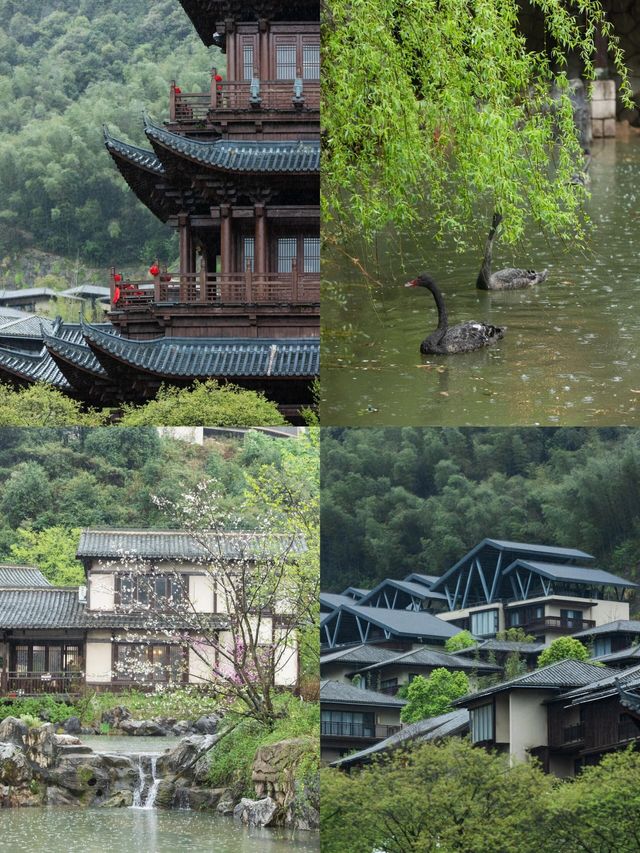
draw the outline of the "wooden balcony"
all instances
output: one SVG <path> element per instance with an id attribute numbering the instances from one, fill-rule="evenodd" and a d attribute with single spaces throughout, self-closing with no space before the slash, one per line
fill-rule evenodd
<path id="1" fill-rule="evenodd" d="M 320 111 L 320 80 L 262 80 L 255 78 L 250 81 L 237 81 L 217 80 L 217 71 L 213 68 L 210 92 L 184 93 L 172 83 L 170 91 L 169 110 L 169 122 L 196 126 L 205 124 L 219 115 L 232 113 L 264 111 Z"/>
<path id="2" fill-rule="evenodd" d="M 294 263 L 292 273 L 254 273 L 248 270 L 244 273 L 219 274 L 208 274 L 203 271 L 196 273 L 177 273 L 161 272 L 150 281 L 126 281 L 115 283 L 113 270 L 111 278 L 111 302 L 115 310 L 135 309 L 155 303 L 219 305 L 287 305 L 320 303 L 320 277 L 318 273 L 299 274 Z"/>
<path id="3" fill-rule="evenodd" d="M 376 740 L 382 740 L 396 733 L 400 730 L 400 726 L 358 723 L 321 721 L 321 735 L 325 737 L 333 737 Z"/>
<path id="4" fill-rule="evenodd" d="M 84 677 L 81 673 L 49 672 L 31 672 L 21 673 L 8 671 L 0 674 L 0 695 L 11 698 L 15 698 L 48 694 L 75 694 L 80 693 L 84 685 Z"/>
<path id="5" fill-rule="evenodd" d="M 584 740 L 584 726 L 581 722 L 567 727 L 564 727 L 562 731 L 562 744 L 578 743 Z"/>
<path id="6" fill-rule="evenodd" d="M 563 634 L 570 634 L 595 627 L 596 623 L 595 620 L 580 619 L 574 618 L 566 618 L 558 616 L 545 616 L 526 623 L 523 627 L 526 633 L 532 633 L 555 632 Z"/>

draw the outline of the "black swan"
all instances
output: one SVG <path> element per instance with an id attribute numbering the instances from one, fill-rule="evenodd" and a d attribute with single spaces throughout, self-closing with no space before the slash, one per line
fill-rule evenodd
<path id="1" fill-rule="evenodd" d="M 448 322 L 446 309 L 441 291 L 433 279 L 428 274 L 424 273 L 415 279 L 406 283 L 405 287 L 424 287 L 433 293 L 438 312 L 438 325 L 436 331 L 423 340 L 420 346 L 420 352 L 424 354 L 450 354 L 472 351 L 494 343 L 504 336 L 505 328 L 471 321 L 451 327 L 448 326 Z"/>
<path id="2" fill-rule="evenodd" d="M 494 213 L 491 227 L 486 243 L 484 259 L 476 284 L 478 289 L 489 290 L 505 290 L 518 289 L 534 285 L 545 281 L 548 275 L 547 268 L 541 272 L 514 268 L 509 268 L 501 270 L 492 274 L 491 269 L 493 243 L 499 226 L 502 221 L 502 214 Z"/>

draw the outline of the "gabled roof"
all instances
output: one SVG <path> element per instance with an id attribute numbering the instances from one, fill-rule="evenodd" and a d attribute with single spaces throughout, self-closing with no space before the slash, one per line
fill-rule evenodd
<path id="1" fill-rule="evenodd" d="M 370 706 L 400 708 L 407 704 L 405 700 L 388 695 L 368 690 L 343 682 L 327 680 L 321 681 L 320 690 L 320 703 L 347 704 L 360 704 Z"/>
<path id="2" fill-rule="evenodd" d="M 477 650 L 481 650 L 489 652 L 518 652 L 524 654 L 533 654 L 541 652 L 546 646 L 545 643 L 509 641 L 505 641 L 493 639 L 487 639 L 467 648 L 461 649 L 456 652 L 457 655 L 470 655 L 475 654 Z"/>
<path id="3" fill-rule="evenodd" d="M 386 587 L 390 587 L 403 592 L 410 596 L 421 599 L 434 599 L 446 601 L 446 597 L 443 593 L 431 592 L 430 588 L 422 584 L 404 580 L 399 580 L 388 578 L 382 581 L 358 601 L 359 605 L 365 605 L 374 599 L 374 597 Z"/>
<path id="4" fill-rule="evenodd" d="M 617 688 L 618 684 L 634 688 L 640 686 L 640 664 L 626 670 L 612 669 L 605 667 L 600 667 L 601 678 L 589 683 L 585 686 L 576 685 L 576 689 L 562 694 L 562 700 L 572 700 L 572 704 L 581 704 L 614 695 L 618 692 Z"/>
<path id="5" fill-rule="evenodd" d="M 465 670 L 469 671 L 476 670 L 486 672 L 499 672 L 503 669 L 499 666 L 480 661 L 471 660 L 456 655 L 425 648 L 421 648 L 400 653 L 396 653 L 395 656 L 382 661 L 373 663 L 358 671 L 361 672 L 370 671 L 396 665 L 405 666 L 444 668 L 455 670 Z"/>
<path id="6" fill-rule="evenodd" d="M 437 740 L 446 737 L 465 734 L 469 728 L 469 713 L 467 709 L 462 708 L 431 718 L 419 721 L 403 727 L 396 733 L 366 749 L 351 754 L 333 762 L 331 766 L 344 767 L 367 762 L 371 756 L 402 747 L 411 742 L 421 743 Z"/>
<path id="7" fill-rule="evenodd" d="M 51 288 L 43 287 L 31 287 L 33 288 L 10 289 L 0 290 L 0 300 L 5 301 L 19 301 L 26 297 L 35 297 L 33 298 L 44 297 L 57 298 L 59 293 Z"/>
<path id="8" fill-rule="evenodd" d="M 84 603 L 79 601 L 78 588 L 58 588 L 50 587 L 37 589 L 9 589 L 0 592 L 0 630 L 15 629 L 77 628 L 84 626 Z"/>
<path id="9" fill-rule="evenodd" d="M 0 588 L 37 587 L 50 587 L 51 585 L 38 568 L 29 566 L 0 565 Z"/>
<path id="10" fill-rule="evenodd" d="M 625 648 L 616 652 L 595 656 L 592 659 L 606 665 L 619 665 L 628 660 L 628 666 L 633 666 L 635 661 L 640 661 L 640 645 L 634 645 Z"/>
<path id="11" fill-rule="evenodd" d="M 640 634 L 640 620 L 615 620 L 589 629 L 578 632 L 571 636 L 578 638 L 605 635 L 619 633 Z"/>
<path id="12" fill-rule="evenodd" d="M 594 664 L 570 659 L 566 659 L 546 666 L 510 680 L 455 700 L 454 705 L 468 705 L 483 697 L 514 689 L 546 689 L 556 692 L 570 688 L 581 687 L 592 684 L 602 678 L 618 675 L 618 671 L 598 666 Z"/>
<path id="13" fill-rule="evenodd" d="M 145 132 L 156 152 L 162 157 L 162 148 L 212 170 L 224 172 L 252 174 L 276 173 L 293 174 L 319 174 L 320 164 L 320 140 L 252 142 L 254 141 L 221 139 L 210 141 L 203 141 L 174 133 L 151 123 L 147 122 L 145 126 Z"/>
<path id="14" fill-rule="evenodd" d="M 349 603 L 354 600 L 348 596 L 332 593 L 328 593 L 320 592 L 320 604 L 328 607 L 335 608 L 344 603 Z"/>
<path id="15" fill-rule="evenodd" d="M 333 618 L 340 612 L 344 612 L 368 621 L 380 628 L 398 636 L 417 637 L 425 639 L 445 639 L 459 633 L 461 629 L 430 613 L 423 611 L 394 610 L 385 608 L 369 607 L 364 607 L 354 603 L 342 605 L 329 616 Z"/>
<path id="16" fill-rule="evenodd" d="M 0 375 L 4 374 L 28 384 L 39 382 L 43 382 L 65 391 L 70 390 L 71 386 L 63 375 L 47 350 L 43 349 L 40 353 L 33 353 L 0 347 Z"/>
<path id="17" fill-rule="evenodd" d="M 321 655 L 320 660 L 320 665 L 326 664 L 338 661 L 347 664 L 369 664 L 387 660 L 392 658 L 397 655 L 397 651 L 371 644 L 363 644 L 345 648 Z"/>
<path id="18" fill-rule="evenodd" d="M 89 284 L 81 284 L 67 289 L 61 292 L 62 296 L 96 297 L 110 299 L 110 288 L 102 286 Z"/>
<path id="19" fill-rule="evenodd" d="M 600 569 L 564 564 L 542 562 L 519 559 L 511 563 L 502 573 L 506 575 L 519 568 L 525 568 L 534 573 L 553 580 L 561 580 L 583 584 L 602 585 L 628 588 L 637 587 L 635 583 Z"/>
<path id="20" fill-rule="evenodd" d="M 439 576 L 435 575 L 431 575 L 413 572 L 405 577 L 403 580 L 418 583 L 429 587 L 439 579 Z"/>
<path id="21" fill-rule="evenodd" d="M 160 559 L 210 562 L 213 556 L 234 559 L 240 559 L 250 556 L 263 556 L 273 547 L 265 537 L 251 532 L 229 532 L 220 536 L 215 533 L 201 535 L 198 542 L 191 533 L 178 530 L 167 530 L 87 529 L 82 532 L 77 551 L 78 558 L 107 558 L 118 559 L 126 555 L 143 559 Z M 300 552 L 305 550 L 305 543 L 298 543 L 293 550 Z"/>
<path id="22" fill-rule="evenodd" d="M 89 347 L 80 333 L 82 340 L 77 342 L 70 335 L 67 339 L 59 334 L 50 335 L 44 334 L 44 342 L 49 353 L 62 371 L 65 362 L 100 377 L 106 378 L 108 374 L 97 358 L 95 354 Z"/>
<path id="23" fill-rule="evenodd" d="M 343 590 L 341 594 L 349 597 L 355 600 L 359 600 L 369 593 L 370 590 L 362 588 L 358 588 L 350 586 Z"/>
<path id="24" fill-rule="evenodd" d="M 50 319 L 34 315 L 27 315 L 27 316 L 13 319 L 0 325 L 0 337 L 19 337 L 42 338 L 43 331 L 50 332 L 53 330 L 54 324 Z"/>

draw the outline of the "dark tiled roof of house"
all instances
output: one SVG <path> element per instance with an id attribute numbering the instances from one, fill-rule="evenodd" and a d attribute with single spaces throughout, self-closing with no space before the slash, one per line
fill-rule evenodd
<path id="1" fill-rule="evenodd" d="M 216 171 L 240 173 L 284 173 L 293 174 L 318 173 L 320 166 L 320 142 L 315 140 L 258 142 L 242 140 L 225 140 L 203 141 L 177 134 L 147 122 L 145 128 L 145 133 L 158 152 L 158 145 Z"/>
<path id="2" fill-rule="evenodd" d="M 396 665 L 409 667 L 409 666 L 441 668 L 456 670 L 476 670 L 484 672 L 499 672 L 502 668 L 498 666 L 481 661 L 477 661 L 455 655 L 426 648 L 422 648 L 406 652 L 398 653 L 393 657 L 386 660 L 373 663 L 360 671 L 368 671 Z"/>
<path id="3" fill-rule="evenodd" d="M 345 682 L 326 680 L 321 682 L 320 691 L 320 701 L 329 704 L 358 704 L 370 706 L 389 707 L 395 707 L 400 708 L 406 705 L 406 701 L 393 696 L 388 695 L 364 689 Z"/>
<path id="4" fill-rule="evenodd" d="M 419 721 L 403 727 L 396 733 L 364 750 L 351 754 L 332 763 L 335 767 L 346 767 L 367 762 L 371 756 L 402 747 L 411 742 L 419 743 L 437 740 L 444 737 L 466 734 L 469 728 L 469 713 L 467 709 L 456 709 L 456 710 L 431 718 Z"/>
<path id="5" fill-rule="evenodd" d="M 58 588 L 50 587 L 38 589 L 8 589 L 0 592 L 0 630 L 13 629 L 84 628 L 84 603 L 80 602 L 77 588 Z"/>
<path id="6" fill-rule="evenodd" d="M 133 164 L 159 176 L 164 175 L 165 171 L 164 167 L 159 159 L 153 151 L 146 150 L 122 141 L 112 137 L 105 128 L 104 132 L 105 144 L 110 153 L 124 158 Z"/>
<path id="7" fill-rule="evenodd" d="M 398 590 L 416 598 L 423 599 L 437 599 L 446 601 L 446 597 L 443 593 L 432 592 L 429 587 L 423 584 L 405 580 L 385 579 L 375 587 L 357 603 L 361 605 L 365 605 L 376 598 L 377 595 L 387 587 L 391 589 L 388 597 L 392 596 L 393 590 Z"/>
<path id="8" fill-rule="evenodd" d="M 617 693 L 617 684 L 634 688 L 640 686 L 640 665 L 635 665 L 626 670 L 613 669 L 605 667 L 596 668 L 600 674 L 600 678 L 596 679 L 584 685 L 575 685 L 575 689 L 562 693 L 562 700 L 572 700 L 576 704 L 580 704 L 584 701 L 592 701 L 596 698 L 602 698 Z"/>
<path id="9" fill-rule="evenodd" d="M 344 603 L 350 603 L 354 601 L 350 596 L 342 595 L 343 594 L 328 593 L 320 592 L 320 603 L 322 605 L 334 608 L 339 606 Z"/>
<path id="10" fill-rule="evenodd" d="M 630 667 L 634 661 L 640 661 L 640 644 L 633 646 L 629 646 L 621 650 L 611 653 L 595 656 L 591 659 L 607 665 L 614 665 L 618 666 L 627 661 Z"/>
<path id="11" fill-rule="evenodd" d="M 191 533 L 175 530 L 105 530 L 89 529 L 82 532 L 76 555 L 81 558 L 107 558 L 118 559 L 126 555 L 143 559 L 159 559 L 196 561 L 201 560 L 210 561 L 212 556 L 239 559 L 249 556 L 260 556 L 268 552 L 270 545 L 265 538 L 252 533 L 228 533 L 220 537 L 215 534 L 202 534 L 197 541 Z M 304 551 L 304 545 L 300 544 L 296 550 Z"/>
<path id="12" fill-rule="evenodd" d="M 321 666 L 336 661 L 346 664 L 360 664 L 365 665 L 380 662 L 393 658 L 398 654 L 397 651 L 383 647 L 370 644 L 364 644 L 356 646 L 345 648 L 330 652 L 321 656 L 320 661 Z"/>
<path id="13" fill-rule="evenodd" d="M 43 382 L 52 385 L 61 390 L 70 390 L 71 386 L 61 372 L 49 352 L 43 349 L 40 353 L 32 353 L 0 347 L 0 375 L 5 374 L 19 379 L 29 383 Z"/>
<path id="14" fill-rule="evenodd" d="M 29 315 L 24 317 L 10 320 L 4 323 L 0 327 L 0 337 L 17 337 L 42 338 L 42 331 L 51 332 L 54 326 L 54 322 L 47 318 L 34 315 Z"/>
<path id="15" fill-rule="evenodd" d="M 554 580 L 574 582 L 582 584 L 587 584 L 623 587 L 637 587 L 635 583 L 600 569 L 564 564 L 542 562 L 518 559 L 504 570 L 505 576 L 519 568 L 528 569 L 544 577 Z"/>
<path id="16" fill-rule="evenodd" d="M 37 587 L 50 587 L 51 585 L 38 568 L 26 566 L 0 565 L 0 588 Z"/>
<path id="17" fill-rule="evenodd" d="M 489 652 L 518 652 L 524 654 L 535 654 L 540 652 L 546 647 L 544 643 L 529 642 L 507 641 L 492 639 L 488 639 L 477 644 L 460 650 L 455 653 L 458 655 L 473 655 L 478 650 Z"/>
<path id="18" fill-rule="evenodd" d="M 617 620 L 578 632 L 572 635 L 577 638 L 587 637 L 617 633 L 621 633 L 640 634 L 640 621 L 636 620 Z"/>
<path id="19" fill-rule="evenodd" d="M 374 607 L 363 607 L 355 603 L 351 605 L 342 604 L 339 610 L 361 618 L 398 636 L 408 636 L 424 638 L 445 639 L 459 633 L 459 628 L 432 614 L 422 611 L 395 610 L 391 609 Z"/>
<path id="20" fill-rule="evenodd" d="M 31 298 L 31 297 L 38 298 L 46 297 L 55 298 L 59 295 L 55 290 L 45 287 L 33 287 L 30 288 L 6 289 L 0 290 L 0 300 L 5 301 L 20 301 L 26 297 Z"/>
<path id="21" fill-rule="evenodd" d="M 281 377 L 308 377 L 317 375 L 319 371 L 320 346 L 319 339 L 311 338 L 273 339 L 235 338 L 226 339 L 165 337 L 148 340 L 131 340 L 104 331 L 93 326 L 84 326 L 85 339 L 100 351 L 104 352 L 125 363 L 159 376 L 200 377 L 258 377 L 262 376 Z"/>
<path id="22" fill-rule="evenodd" d="M 68 338 L 57 335 L 44 335 L 44 341 L 48 351 L 54 361 L 58 358 L 62 360 L 61 363 L 66 362 L 101 377 L 107 377 L 107 372 L 98 360 L 95 354 L 84 341 L 83 337 L 81 341 L 74 340 L 75 336 L 70 333 Z"/>

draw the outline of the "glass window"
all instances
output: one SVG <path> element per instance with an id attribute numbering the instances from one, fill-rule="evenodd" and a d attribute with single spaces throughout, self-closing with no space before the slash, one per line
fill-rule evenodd
<path id="1" fill-rule="evenodd" d="M 305 237 L 303 243 L 303 269 L 304 273 L 320 273 L 320 238 L 312 237 Z"/>
<path id="2" fill-rule="evenodd" d="M 470 715 L 472 742 L 476 743 L 481 742 L 494 740 L 493 721 L 493 704 L 488 704 L 470 710 Z"/>
<path id="3" fill-rule="evenodd" d="M 80 650 L 78 646 L 67 645 L 69 646 L 65 646 L 64 655 L 64 671 L 77 671 L 80 667 Z"/>
<path id="4" fill-rule="evenodd" d="M 253 237 L 245 237 L 243 240 L 243 249 L 242 270 L 243 272 L 249 269 L 253 272 L 254 270 L 254 261 L 255 241 Z"/>
<path id="5" fill-rule="evenodd" d="M 59 646 L 50 646 L 49 649 L 48 672 L 62 672 L 62 648 Z"/>
<path id="6" fill-rule="evenodd" d="M 296 47 L 294 43 L 290 45 L 279 45 L 276 49 L 276 80 L 294 80 L 296 76 Z"/>
<path id="7" fill-rule="evenodd" d="M 46 646 L 33 646 L 33 665 L 32 670 L 33 672 L 42 673 L 46 671 Z"/>
<path id="8" fill-rule="evenodd" d="M 612 652 L 611 637 L 599 637 L 595 639 L 594 648 L 594 655 L 597 656 L 608 654 Z"/>
<path id="9" fill-rule="evenodd" d="M 254 76 L 254 52 L 253 45 L 249 44 L 245 44 L 243 47 L 243 79 L 246 81 L 251 81 Z"/>
<path id="10" fill-rule="evenodd" d="M 292 260 L 297 257 L 297 241 L 296 237 L 279 238 L 277 242 L 277 272 L 292 272 Z"/>
<path id="11" fill-rule="evenodd" d="M 311 80 L 319 80 L 320 74 L 320 45 L 303 45 L 303 78 Z"/>
<path id="12" fill-rule="evenodd" d="M 488 610 L 474 613 L 471 614 L 471 633 L 477 636 L 488 636 L 495 635 L 498 630 L 498 610 Z"/>
<path id="13" fill-rule="evenodd" d="M 20 646 L 16 646 L 15 650 L 16 660 L 16 672 L 19 674 L 26 674 L 29 670 L 29 647 L 25 645 Z"/>

